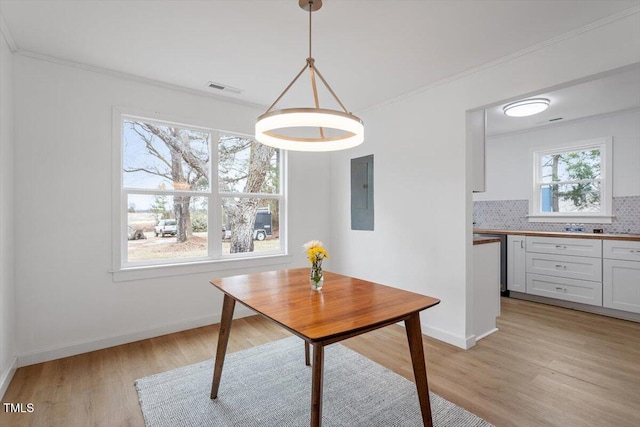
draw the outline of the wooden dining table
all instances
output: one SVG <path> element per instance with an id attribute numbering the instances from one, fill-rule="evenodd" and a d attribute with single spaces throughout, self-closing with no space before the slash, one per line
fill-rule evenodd
<path id="1" fill-rule="evenodd" d="M 428 384 L 419 313 L 441 302 L 435 298 L 330 272 L 324 272 L 324 287 L 319 291 L 312 290 L 309 284 L 309 268 L 300 268 L 234 276 L 211 280 L 212 284 L 224 293 L 221 321 L 210 398 L 217 399 L 235 304 L 239 302 L 283 327 L 304 340 L 307 366 L 311 364 L 312 374 L 310 426 L 319 427 L 322 421 L 322 407 L 324 347 L 333 343 L 393 324 L 404 321 L 410 352 L 421 413 L 424 426 L 432 426 Z M 310 364 L 309 346 L 313 348 L 313 360 Z"/>

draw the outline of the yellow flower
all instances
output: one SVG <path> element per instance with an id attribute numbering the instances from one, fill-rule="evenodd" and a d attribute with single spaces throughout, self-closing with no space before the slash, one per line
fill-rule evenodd
<path id="1" fill-rule="evenodd" d="M 328 253 L 323 247 L 322 242 L 315 240 L 308 242 L 302 246 L 305 248 L 306 252 L 309 262 L 315 265 L 320 264 L 323 259 L 329 257 Z"/>

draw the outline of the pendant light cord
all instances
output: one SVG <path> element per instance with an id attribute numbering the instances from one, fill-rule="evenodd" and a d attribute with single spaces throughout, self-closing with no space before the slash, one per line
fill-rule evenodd
<path id="1" fill-rule="evenodd" d="M 309 14 L 309 56 L 306 61 L 306 63 L 296 76 L 265 112 L 264 114 L 269 113 L 284 96 L 304 72 L 304 71 L 309 68 L 314 102 L 316 109 L 320 109 L 315 77 L 316 73 L 326 88 L 345 113 L 351 114 L 343 104 L 315 65 L 314 59 L 312 56 L 312 14 L 313 0 L 308 0 Z M 322 128 L 319 128 L 323 139 L 324 137 L 324 133 Z"/>
<path id="2" fill-rule="evenodd" d="M 309 67 L 312 90 L 314 100 L 315 108 L 318 109 L 320 108 L 317 88 L 314 70 L 314 60 L 312 56 L 312 11 L 313 1 L 309 0 L 309 56 L 307 62 Z M 324 131 L 322 127 L 319 127 L 320 138 L 325 139 Z"/>
<path id="3" fill-rule="evenodd" d="M 312 13 L 313 1 L 309 1 L 308 5 L 309 7 L 309 58 L 312 58 Z"/>

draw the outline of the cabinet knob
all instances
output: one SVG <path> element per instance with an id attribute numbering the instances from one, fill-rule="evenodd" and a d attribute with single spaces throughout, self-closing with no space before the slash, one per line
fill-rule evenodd
<path id="1" fill-rule="evenodd" d="M 566 265 L 559 265 L 559 264 L 554 266 L 558 269 L 565 269 L 565 271 L 567 267 L 566 266 Z"/>
<path id="2" fill-rule="evenodd" d="M 566 246 L 562 245 L 556 245 L 554 246 L 558 249 L 566 249 Z"/>

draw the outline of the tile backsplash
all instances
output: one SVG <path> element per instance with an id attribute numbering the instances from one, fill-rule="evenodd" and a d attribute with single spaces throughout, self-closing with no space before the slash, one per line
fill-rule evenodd
<path id="1" fill-rule="evenodd" d="M 528 214 L 529 200 L 498 200 L 496 201 L 473 201 L 473 212 L 474 228 L 491 229 L 524 230 L 559 232 L 565 231 L 566 223 L 551 223 L 529 222 L 526 217 Z M 585 232 L 591 232 L 593 228 L 603 228 L 605 233 L 621 233 L 640 234 L 640 196 L 613 197 L 613 213 L 614 217 L 612 224 L 585 224 Z"/>

